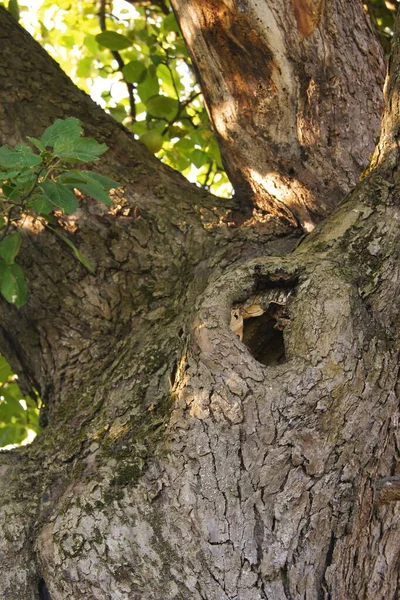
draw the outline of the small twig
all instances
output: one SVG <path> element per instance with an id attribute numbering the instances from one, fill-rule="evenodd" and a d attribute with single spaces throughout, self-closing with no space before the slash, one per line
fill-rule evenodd
<path id="1" fill-rule="evenodd" d="M 127 88 L 129 100 L 130 110 L 130 116 L 133 122 L 136 120 L 136 104 L 134 94 L 134 88 L 133 84 L 127 81 L 124 76 L 123 71 L 125 64 L 119 52 L 117 51 L 111 51 L 112 56 L 116 61 L 118 65 L 118 70 L 121 72 L 123 80 Z M 99 19 L 100 28 L 102 32 L 107 31 L 106 20 L 106 6 L 107 0 L 100 0 L 100 6 L 98 15 Z"/>
<path id="2" fill-rule="evenodd" d="M 183 108 L 184 108 L 194 100 L 201 95 L 201 92 L 195 92 L 191 94 L 190 95 L 186 100 L 181 103 Z M 195 108 L 194 110 L 196 110 Z"/>
<path id="3" fill-rule="evenodd" d="M 12 220 L 13 214 L 13 212 L 16 207 L 14 204 L 13 206 L 11 206 L 7 214 L 7 222 L 5 227 L 0 236 L 0 243 L 6 237 L 10 228 Z"/>

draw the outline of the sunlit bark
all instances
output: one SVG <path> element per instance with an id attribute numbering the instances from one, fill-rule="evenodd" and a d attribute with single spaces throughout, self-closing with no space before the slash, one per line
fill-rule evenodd
<path id="1" fill-rule="evenodd" d="M 294 223 L 299 223 L 308 231 L 320 220 L 332 211 L 355 184 L 362 170 L 367 166 L 378 136 L 382 104 L 382 89 L 384 70 L 382 51 L 360 2 L 307 0 L 172 0 L 181 28 L 201 81 L 209 113 L 219 141 L 226 168 L 237 193 L 245 206 L 254 205 L 261 210 L 283 215 Z"/>

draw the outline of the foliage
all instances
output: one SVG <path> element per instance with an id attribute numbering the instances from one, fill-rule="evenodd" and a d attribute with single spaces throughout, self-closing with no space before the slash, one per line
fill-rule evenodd
<path id="1" fill-rule="evenodd" d="M 107 205 L 111 205 L 109 189 L 118 187 L 118 183 L 103 175 L 90 171 L 79 170 L 72 167 L 95 161 L 107 150 L 107 146 L 93 139 L 84 137 L 81 123 L 75 118 L 57 120 L 45 130 L 40 139 L 30 138 L 31 146 L 21 144 L 12 149 L 5 146 L 0 147 L 0 292 L 5 299 L 19 308 L 27 301 L 27 288 L 22 270 L 15 260 L 21 247 L 22 237 L 19 228 L 28 217 L 37 221 L 57 234 L 72 249 L 76 257 L 91 271 L 91 265 L 70 240 L 51 226 L 76 211 L 78 204 L 74 189 Z M 35 435 L 38 429 L 38 401 L 28 396 L 22 397 L 17 381 L 5 359 L 0 356 L 0 447 L 22 443 Z"/>
<path id="2" fill-rule="evenodd" d="M 217 195 L 230 196 L 232 190 L 224 170 L 219 151 L 182 36 L 168 0 L 78 0 L 72 3 L 67 0 L 43 0 L 37 11 L 35 24 L 30 28 L 33 34 L 59 63 L 77 85 L 92 95 L 102 106 L 136 135 L 160 159 Z M 388 54 L 398 0 L 365 0 L 363 4 L 377 30 L 378 36 Z M 18 0 L 9 0 L 9 9 L 18 14 Z M 21 8 L 22 23 L 28 23 L 27 13 Z"/>
<path id="3" fill-rule="evenodd" d="M 57 120 L 45 130 L 40 139 L 30 137 L 31 146 L 21 144 L 12 149 L 5 146 L 0 147 L 0 292 L 7 301 L 19 308 L 27 301 L 27 287 L 22 269 L 15 261 L 21 246 L 22 238 L 19 228 L 29 217 L 50 229 L 70 247 L 79 261 L 92 271 L 90 263 L 75 246 L 71 240 L 51 226 L 76 211 L 78 204 L 74 189 L 107 205 L 111 205 L 109 189 L 118 187 L 118 183 L 103 175 L 90 171 L 79 170 L 72 167 L 95 161 L 107 150 L 107 146 L 93 139 L 84 137 L 81 123 L 75 118 Z M 38 430 L 38 401 L 28 396 L 23 398 L 16 379 L 4 357 L 0 356 L 0 447 L 19 444 L 34 437 Z"/>
<path id="4" fill-rule="evenodd" d="M 30 28 L 34 35 L 80 88 L 91 94 L 115 119 L 121 122 L 154 153 L 162 160 L 192 180 L 219 195 L 230 196 L 231 187 L 224 171 L 219 151 L 180 30 L 168 2 L 162 0 L 125 2 L 121 0 L 95 2 L 86 0 L 68 1 L 44 0 L 36 13 L 36 21 Z M 21 10 L 22 22 L 29 26 L 29 15 Z"/>
<path id="5" fill-rule="evenodd" d="M 38 431 L 39 425 L 38 417 L 39 415 L 39 402 L 28 396 L 23 397 L 19 388 L 16 377 L 12 372 L 4 357 L 0 356 L 0 447 L 11 445 L 21 444 L 25 441 L 30 441 Z"/>
<path id="6" fill-rule="evenodd" d="M 31 27 L 33 34 L 59 63 L 77 85 L 92 95 L 102 106 L 136 135 L 159 158 L 194 181 L 218 195 L 229 196 L 232 190 L 224 170 L 217 143 L 215 139 L 183 39 L 168 0 L 78 0 L 72 3 L 67 0 L 43 0 L 37 14 L 35 26 Z M 385 51 L 389 52 L 397 0 L 364 0 L 364 6 L 376 28 Z M 15 13 L 18 0 L 10 0 L 10 6 Z M 22 23 L 27 22 L 27 13 L 21 10 Z"/>
<path id="7" fill-rule="evenodd" d="M 386 53 L 390 53 L 390 45 L 394 30 L 394 24 L 399 0 L 367 0 L 363 2 L 364 8 L 369 15 L 377 31 L 378 36 Z"/>
<path id="8" fill-rule="evenodd" d="M 118 187 L 118 183 L 103 175 L 94 172 L 75 169 L 73 166 L 95 161 L 107 150 L 107 146 L 91 138 L 82 137 L 83 132 L 81 123 L 76 118 L 68 118 L 64 120 L 57 120 L 45 130 L 40 139 L 28 138 L 33 147 L 21 143 L 11 150 L 5 146 L 0 147 L 0 283 L 0 292 L 6 300 L 19 308 L 27 301 L 27 288 L 22 270 L 15 260 L 21 247 L 22 237 L 18 226 L 26 219 L 30 217 L 52 230 L 71 247 L 75 255 L 90 271 L 92 266 L 68 238 L 57 231 L 50 225 L 77 210 L 78 204 L 74 189 L 110 206 L 109 189 Z"/>

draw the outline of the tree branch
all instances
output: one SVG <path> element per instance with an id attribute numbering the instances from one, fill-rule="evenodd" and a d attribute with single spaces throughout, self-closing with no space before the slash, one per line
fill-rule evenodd
<path id="1" fill-rule="evenodd" d="M 134 85 L 130 82 L 126 81 L 123 71 L 125 65 L 123 59 L 118 51 L 111 51 L 112 56 L 116 61 L 118 65 L 118 68 L 122 75 L 123 80 L 126 85 L 128 93 L 130 109 L 130 116 L 133 122 L 136 120 L 136 104 L 134 94 Z M 106 20 L 106 8 L 107 0 L 100 0 L 99 15 L 99 20 L 101 31 L 107 31 Z"/>
<path id="2" fill-rule="evenodd" d="M 367 167 L 379 130 L 382 101 L 382 87 L 385 68 L 382 50 L 359 2 L 343 3 L 339 0 L 306 2 L 275 0 L 237 2 L 232 0 L 217 5 L 211 0 L 171 0 L 192 58 L 220 146 L 225 168 L 237 194 L 245 205 L 250 203 L 266 213 L 281 214 L 294 223 L 301 222 L 305 230 L 311 230 L 315 223 L 332 211 L 356 183 L 361 172 Z"/>

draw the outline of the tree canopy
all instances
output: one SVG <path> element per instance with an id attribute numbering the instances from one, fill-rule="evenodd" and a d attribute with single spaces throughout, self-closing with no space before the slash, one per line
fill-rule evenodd
<path id="1" fill-rule="evenodd" d="M 121 122 L 139 138 L 166 163 L 218 194 L 230 194 L 230 189 L 223 168 L 217 145 L 212 135 L 208 119 L 188 54 L 173 13 L 168 2 L 77 2 L 72 5 L 68 2 L 53 3 L 45 0 L 37 12 L 33 33 L 79 87 L 89 93 L 116 119 Z"/>

